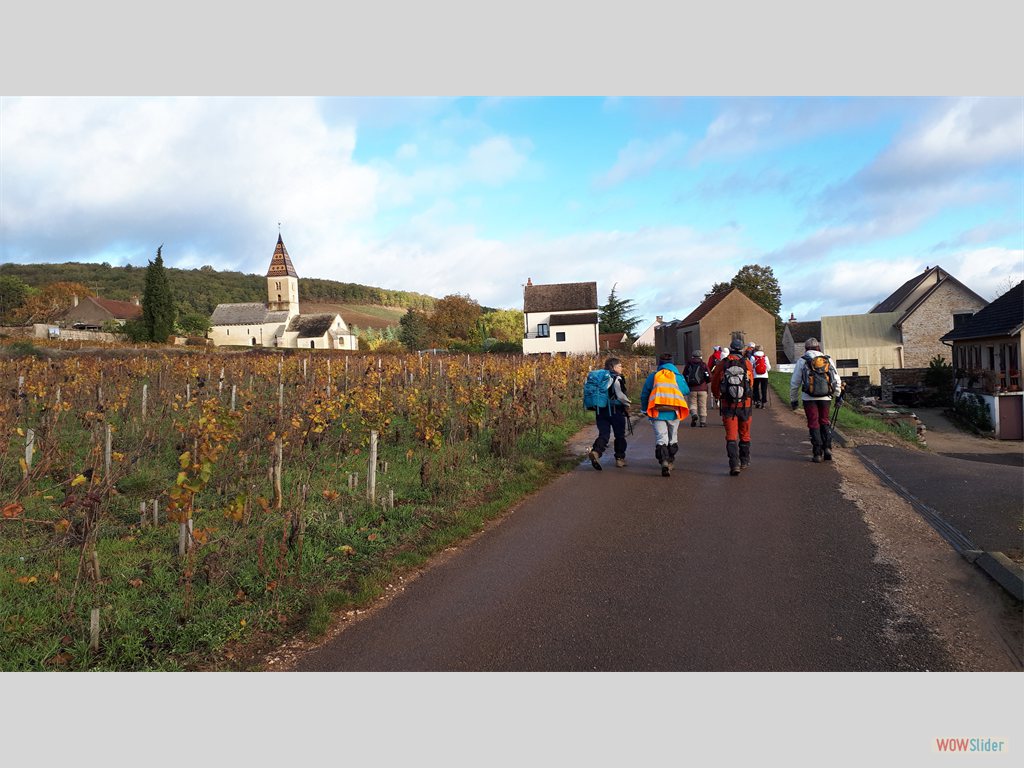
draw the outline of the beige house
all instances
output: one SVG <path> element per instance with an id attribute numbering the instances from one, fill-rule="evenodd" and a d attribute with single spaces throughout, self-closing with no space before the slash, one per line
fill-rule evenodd
<path id="1" fill-rule="evenodd" d="M 211 329 L 207 336 L 215 346 L 245 346 L 291 348 L 340 349 L 354 350 L 358 348 L 358 338 L 351 333 L 339 314 L 300 315 L 299 308 L 298 276 L 280 234 L 267 275 L 267 303 L 238 303 L 217 305 L 211 318 Z"/>
<path id="2" fill-rule="evenodd" d="M 715 345 L 728 346 L 733 338 L 738 338 L 747 343 L 761 344 L 764 348 L 775 351 L 775 319 L 773 315 L 745 295 L 737 287 L 712 295 L 683 319 L 660 324 L 655 331 L 655 347 L 658 354 L 671 353 L 677 363 L 686 361 L 697 348 L 706 360 Z"/>
<path id="3" fill-rule="evenodd" d="M 943 335 L 984 307 L 988 302 L 936 265 L 908 281 L 864 315 L 826 316 L 821 318 L 821 340 L 823 350 L 834 359 L 841 375 L 869 375 L 872 384 L 879 385 L 881 381 L 880 372 L 882 368 L 926 368 L 934 357 L 943 356 L 950 363 L 950 349 L 941 342 Z"/>
<path id="4" fill-rule="evenodd" d="M 534 285 L 529 278 L 524 288 L 524 323 L 523 354 L 598 354 L 598 307 L 596 282 Z"/>

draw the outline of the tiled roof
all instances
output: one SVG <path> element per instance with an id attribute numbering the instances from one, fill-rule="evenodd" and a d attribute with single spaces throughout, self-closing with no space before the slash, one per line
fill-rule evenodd
<path id="1" fill-rule="evenodd" d="M 564 325 L 589 325 L 598 323 L 598 313 L 592 312 L 590 313 L 568 314 L 552 314 L 549 319 L 549 326 Z"/>
<path id="2" fill-rule="evenodd" d="M 681 320 L 675 320 L 672 324 L 681 327 L 695 324 L 705 317 L 710 311 L 734 291 L 739 290 L 735 288 L 731 288 L 730 290 L 717 293 L 709 297 L 688 315 Z"/>
<path id="3" fill-rule="evenodd" d="M 337 315 L 333 313 L 322 313 L 320 314 L 294 316 L 287 327 L 287 332 L 298 332 L 300 338 L 318 338 L 323 336 L 331 327 Z"/>
<path id="4" fill-rule="evenodd" d="M 807 322 L 792 322 L 786 324 L 790 331 L 790 335 L 795 343 L 801 343 L 807 339 L 812 337 L 821 340 L 821 321 L 809 321 Z"/>
<path id="5" fill-rule="evenodd" d="M 604 333 L 598 335 L 599 342 L 599 346 L 603 348 L 607 348 L 610 346 L 614 346 L 625 343 L 629 338 L 623 333 Z"/>
<path id="6" fill-rule="evenodd" d="M 109 312 L 115 319 L 122 320 L 126 320 L 138 318 L 142 316 L 142 307 L 132 302 L 127 302 L 115 300 L 105 299 L 98 297 L 86 297 L 86 300 L 91 300 L 102 308 Z"/>
<path id="7" fill-rule="evenodd" d="M 298 276 L 288 253 L 279 234 L 279 236 L 268 272 L 266 277 L 281 277 L 288 276 L 297 278 Z"/>
<path id="8" fill-rule="evenodd" d="M 941 337 L 941 341 L 946 341 L 1011 336 L 1020 332 L 1024 321 L 1024 280 L 1004 294 L 980 310 L 960 326 Z"/>
<path id="9" fill-rule="evenodd" d="M 909 306 L 901 318 L 896 325 L 901 326 L 919 307 L 923 305 L 928 298 L 944 284 L 949 283 L 958 287 L 963 291 L 973 297 L 983 305 L 988 305 L 987 301 L 951 275 L 940 270 L 941 274 L 937 283 L 928 291 L 923 294 L 919 299 Z"/>
<path id="10" fill-rule="evenodd" d="M 562 312 L 580 310 L 596 310 L 598 306 L 596 282 L 584 282 L 582 283 L 570 283 L 539 285 L 527 285 L 524 289 L 524 312 Z"/>
<path id="11" fill-rule="evenodd" d="M 233 304 L 218 304 L 210 319 L 211 326 L 230 325 L 253 325 L 267 323 L 267 306 L 262 303 L 235 303 Z M 273 313 L 288 316 L 284 313 Z"/>

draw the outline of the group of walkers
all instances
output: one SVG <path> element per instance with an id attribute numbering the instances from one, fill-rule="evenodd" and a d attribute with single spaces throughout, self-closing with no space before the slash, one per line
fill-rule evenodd
<path id="1" fill-rule="evenodd" d="M 716 346 L 706 362 L 700 349 L 694 350 L 681 371 L 675 365 L 671 354 L 660 354 L 656 371 L 647 376 L 640 394 L 640 408 L 649 419 L 655 434 L 655 457 L 665 478 L 671 475 L 679 446 L 679 427 L 689 416 L 691 429 L 707 427 L 707 407 L 718 408 L 725 430 L 730 475 L 735 476 L 750 466 L 752 411 L 769 405 L 768 374 L 772 365 L 761 347 L 736 338 L 726 347 Z M 832 461 L 832 429 L 829 414 L 833 396 L 842 396 L 842 382 L 830 358 L 822 353 L 819 341 L 810 337 L 805 343 L 805 353 L 796 363 L 790 382 L 790 405 L 795 411 L 802 401 L 811 441 L 813 462 Z M 613 450 L 617 467 L 626 467 L 626 429 L 630 424 L 630 401 L 620 359 L 610 357 L 602 370 L 591 372 L 584 388 L 584 406 L 595 411 L 598 434 L 588 455 L 593 467 L 602 471 L 600 460 L 614 434 Z"/>

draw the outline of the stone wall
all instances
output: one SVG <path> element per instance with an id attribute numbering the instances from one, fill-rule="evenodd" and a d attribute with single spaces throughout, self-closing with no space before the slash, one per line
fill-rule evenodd
<path id="1" fill-rule="evenodd" d="M 842 381 L 846 386 L 846 397 L 855 398 L 861 398 L 874 396 L 878 396 L 877 387 L 871 386 L 870 376 L 851 376 L 842 376 Z"/>

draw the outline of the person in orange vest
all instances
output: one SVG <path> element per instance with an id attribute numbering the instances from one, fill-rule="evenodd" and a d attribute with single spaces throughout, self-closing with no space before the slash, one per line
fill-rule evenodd
<path id="1" fill-rule="evenodd" d="M 738 338 L 731 342 L 728 355 L 721 360 L 712 372 L 711 387 L 713 393 L 720 401 L 720 412 L 726 432 L 726 444 L 731 476 L 739 475 L 742 469 L 750 466 L 750 433 L 754 374 L 749 360 L 743 355 L 744 343 Z"/>
<path id="2" fill-rule="evenodd" d="M 641 408 L 648 416 L 656 436 L 655 456 L 661 467 L 662 476 L 669 477 L 674 466 L 674 459 L 678 451 L 678 430 L 680 421 L 685 419 L 689 412 L 686 400 L 689 388 L 685 380 L 672 361 L 672 354 L 665 353 L 659 356 L 657 370 L 648 376 L 641 393 Z"/>

